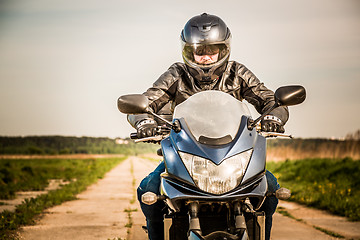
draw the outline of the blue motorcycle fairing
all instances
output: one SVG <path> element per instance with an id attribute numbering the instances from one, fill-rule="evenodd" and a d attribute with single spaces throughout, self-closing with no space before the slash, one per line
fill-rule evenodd
<path id="1" fill-rule="evenodd" d="M 202 157 L 210 160 L 218 165 L 225 159 L 250 149 L 254 147 L 258 135 L 255 129 L 249 131 L 247 127 L 248 117 L 242 115 L 241 125 L 240 123 L 239 129 L 235 137 L 230 143 L 222 145 L 206 145 L 199 142 L 193 137 L 184 119 L 177 119 L 180 123 L 181 127 L 181 131 L 177 133 L 175 131 L 171 131 L 170 138 L 177 151 L 181 151 Z"/>
<path id="2" fill-rule="evenodd" d="M 247 128 L 247 117 L 243 116 L 238 132 L 234 140 L 228 144 L 216 146 L 202 144 L 196 141 L 190 132 L 184 119 L 179 120 L 182 128 L 180 132 L 171 131 L 170 136 L 161 141 L 161 146 L 167 173 L 185 181 L 195 186 L 194 182 L 183 163 L 177 151 L 181 151 L 209 159 L 217 165 L 227 158 L 252 148 L 254 149 L 248 166 L 241 183 L 242 184 L 250 180 L 259 173 L 264 172 L 265 168 L 266 141 L 264 137 L 260 136 L 255 130 L 249 131 Z"/>
<path id="3" fill-rule="evenodd" d="M 258 198 L 261 204 L 267 191 L 267 183 L 265 175 L 265 155 L 266 139 L 258 134 L 255 129 L 249 131 L 247 127 L 248 117 L 243 116 L 239 129 L 234 139 L 230 143 L 222 145 L 208 145 L 200 143 L 195 139 L 188 128 L 184 119 L 179 119 L 181 130 L 177 133 L 172 130 L 169 137 L 162 140 L 161 145 L 166 169 L 166 173 L 162 174 L 161 183 L 162 194 L 168 197 L 167 201 L 171 201 L 171 205 L 178 209 L 177 201 L 183 199 L 190 199 L 218 201 L 225 201 L 250 197 Z M 181 151 L 208 159 L 218 165 L 225 159 L 253 148 L 252 155 L 242 180 L 240 184 L 233 190 L 223 194 L 217 195 L 205 192 L 198 189 L 180 157 L 178 151 Z"/>
<path id="4" fill-rule="evenodd" d="M 253 152 L 250 160 L 245 173 L 241 182 L 241 184 L 243 184 L 250 180 L 260 172 L 264 172 L 265 171 L 266 159 L 266 138 L 256 133 L 258 135 L 254 143 L 253 148 Z"/>
<path id="5" fill-rule="evenodd" d="M 164 159 L 165 166 L 166 172 L 192 184 L 195 185 L 192 178 L 189 174 L 181 159 L 173 145 L 171 143 L 169 136 L 161 141 L 161 146 Z"/>
<path id="6" fill-rule="evenodd" d="M 161 183 L 162 194 L 168 197 L 167 201 L 171 201 L 171 205 L 175 208 L 176 212 L 180 210 L 180 206 L 178 206 L 177 201 L 184 199 L 189 200 L 222 201 L 228 201 L 234 199 L 243 199 L 247 197 L 254 197 L 259 199 L 260 204 L 264 198 L 267 191 L 267 183 L 266 176 L 263 174 L 258 178 L 234 190 L 224 194 L 220 195 L 216 195 L 204 192 L 200 190 L 191 187 L 176 180 L 166 176 L 166 174 L 162 174 Z M 260 206 L 255 206 L 256 209 Z"/>

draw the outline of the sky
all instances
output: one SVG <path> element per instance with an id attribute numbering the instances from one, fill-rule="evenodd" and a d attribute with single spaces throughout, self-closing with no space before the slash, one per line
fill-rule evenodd
<path id="1" fill-rule="evenodd" d="M 290 117 L 285 127 L 287 133 L 300 138 L 340 138 L 360 128 L 360 0 L 305 0 L 299 1 L 277 0 L 268 1 L 252 0 L 195 1 L 191 0 L 174 1 L 70 0 L 0 0 L 0 136 L 54 135 L 106 137 L 126 137 L 135 130 L 127 123 L 125 115 L 117 110 L 117 99 L 120 95 L 145 92 L 173 62 L 182 62 L 179 36 L 184 25 L 191 17 L 205 12 L 219 16 L 225 21 L 232 33 L 232 47 L 230 59 L 245 64 L 268 88 L 275 90 L 281 86 L 298 84 L 306 87 L 308 97 L 303 104 L 289 107 Z"/>

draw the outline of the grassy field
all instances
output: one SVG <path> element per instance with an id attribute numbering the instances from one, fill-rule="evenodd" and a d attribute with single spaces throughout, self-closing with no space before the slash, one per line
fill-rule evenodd
<path id="1" fill-rule="evenodd" d="M 65 201 L 74 200 L 76 194 L 82 192 L 88 186 L 104 176 L 106 172 L 110 170 L 126 158 L 110 158 L 88 159 L 40 159 L 12 160 L 0 159 L 0 188 L 1 199 L 8 199 L 15 198 L 15 191 L 42 190 L 47 186 L 49 179 L 63 179 L 71 182 L 59 189 L 51 191 L 36 198 L 25 200 L 22 204 L 17 206 L 15 212 L 3 211 L 0 217 L 0 239 L 12 239 L 11 235 L 19 226 L 24 225 L 32 224 L 35 216 L 39 215 L 44 209 L 60 204 Z"/>
<path id="2" fill-rule="evenodd" d="M 327 210 L 338 215 L 345 216 L 352 220 L 356 221 L 360 221 L 360 161 L 355 161 L 349 158 L 342 159 L 309 159 L 293 161 L 277 162 L 267 162 L 267 169 L 274 173 L 282 187 L 288 188 L 293 192 L 290 200 L 321 209 Z"/>

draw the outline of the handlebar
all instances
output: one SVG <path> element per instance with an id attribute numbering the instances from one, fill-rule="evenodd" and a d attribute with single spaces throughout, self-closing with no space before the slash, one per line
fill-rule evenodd
<path id="1" fill-rule="evenodd" d="M 138 133 L 131 133 L 130 135 L 130 139 L 138 139 L 137 134 Z"/>
<path id="2" fill-rule="evenodd" d="M 169 134 L 169 130 L 170 129 L 166 128 L 159 127 L 155 136 L 153 136 L 142 138 L 138 138 L 137 133 L 131 133 L 130 135 L 130 139 L 134 139 L 135 144 L 136 143 L 141 142 L 147 142 L 158 143 L 163 139 Z M 259 134 L 266 138 L 274 137 L 278 137 L 293 138 L 293 136 L 289 134 L 280 133 L 276 132 L 259 132 Z"/>

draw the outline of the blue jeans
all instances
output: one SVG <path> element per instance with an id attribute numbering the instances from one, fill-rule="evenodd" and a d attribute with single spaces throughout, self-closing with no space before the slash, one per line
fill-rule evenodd
<path id="1" fill-rule="evenodd" d="M 165 167 L 164 162 L 161 162 L 153 172 L 143 179 L 139 186 L 137 190 L 138 199 L 140 203 L 141 208 L 145 216 L 148 230 L 148 235 L 150 240 L 163 240 L 164 236 L 163 229 L 163 214 L 167 211 L 165 211 L 165 205 L 162 201 L 158 201 L 158 202 L 152 205 L 146 205 L 141 202 L 141 196 L 146 192 L 150 191 L 156 193 L 158 196 L 160 193 L 160 174 L 165 171 Z M 265 211 L 265 239 L 269 240 L 271 231 L 272 223 L 272 216 L 277 208 L 278 200 L 275 196 L 271 196 L 266 198 L 260 210 Z M 266 170 L 266 174 L 268 185 L 268 192 L 274 192 L 280 187 L 274 175 L 270 172 Z"/>
<path id="2" fill-rule="evenodd" d="M 267 196 L 263 204 L 260 209 L 260 211 L 264 211 L 265 213 L 265 240 L 269 240 L 270 238 L 271 231 L 272 225 L 272 216 L 275 212 L 278 204 L 278 199 L 274 196 L 269 196 L 268 198 Z M 268 191 L 269 193 L 273 193 L 281 187 L 278 183 L 276 178 L 270 171 L 266 170 L 266 175 L 268 186 Z"/>

